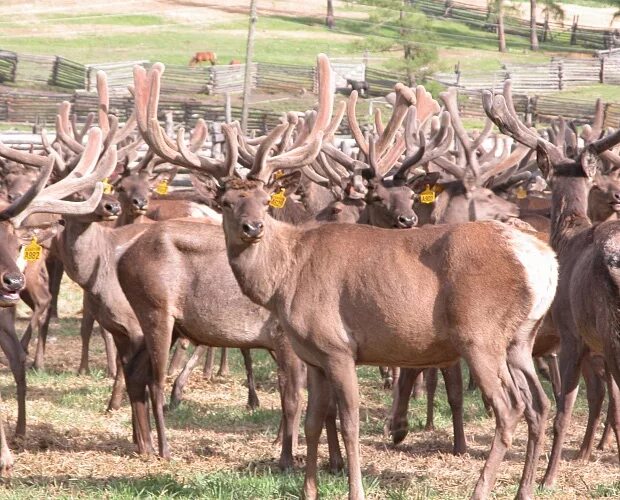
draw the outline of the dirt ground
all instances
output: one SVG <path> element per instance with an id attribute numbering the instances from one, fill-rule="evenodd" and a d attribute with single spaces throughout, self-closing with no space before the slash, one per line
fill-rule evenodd
<path id="1" fill-rule="evenodd" d="M 28 413 L 28 434 L 24 441 L 11 440 L 16 462 L 12 478 L 0 485 L 0 498 L 65 497 L 111 497 L 102 491 L 81 494 L 75 489 L 85 484 L 97 488 L 117 482 L 141 481 L 145 478 L 170 477 L 181 483 L 198 475 L 235 473 L 251 478 L 268 476 L 279 482 L 284 477 L 277 468 L 278 446 L 273 444 L 279 420 L 279 400 L 276 389 L 275 367 L 267 355 L 255 362 L 261 409 L 253 413 L 244 408 L 247 395 L 239 357 L 236 353 L 231 376 L 207 383 L 197 372 L 187 388 L 185 403 L 166 418 L 173 458 L 170 462 L 135 455 L 131 437 L 129 410 L 127 406 L 109 415 L 104 413 L 111 383 L 103 374 L 105 364 L 102 343 L 98 334 L 93 339 L 91 376 L 75 376 L 80 344 L 77 335 L 79 326 L 80 292 L 76 285 L 64 285 L 61 322 L 53 325 L 45 373 L 29 372 Z M 463 498 L 472 490 L 487 453 L 493 435 L 494 421 L 480 413 L 479 397 L 473 395 L 466 407 L 466 431 L 469 453 L 459 457 L 451 455 L 452 432 L 448 413 L 438 419 L 436 432 L 412 431 L 401 446 L 393 446 L 383 436 L 383 425 L 391 395 L 381 388 L 376 368 L 361 368 L 361 443 L 364 475 L 369 485 L 369 498 Z M 557 489 L 544 492 L 544 498 L 567 499 L 618 494 L 618 457 L 613 446 L 605 452 L 594 451 L 592 460 L 586 464 L 569 460 L 562 463 Z M 527 432 L 523 421 L 518 428 L 512 448 L 502 465 L 495 491 L 495 498 L 510 498 L 514 496 L 523 465 Z M 0 385 L 10 437 L 13 433 L 16 411 L 13 383 L 7 368 L 0 369 Z M 565 449 L 565 458 L 574 457 L 584 431 L 586 419 L 582 401 L 571 425 Z M 424 404 L 421 400 L 409 414 L 413 426 L 421 426 Z M 302 433 L 298 456 L 298 478 L 303 467 L 305 451 Z M 546 451 L 550 450 L 553 409 L 548 423 Z M 542 476 L 548 459 L 543 454 L 537 474 L 539 480 Z M 323 464 L 327 459 L 327 449 L 324 443 L 320 451 Z M 447 407 L 443 393 L 436 403 L 439 408 Z M 326 498 L 341 498 L 343 494 L 325 494 Z"/>

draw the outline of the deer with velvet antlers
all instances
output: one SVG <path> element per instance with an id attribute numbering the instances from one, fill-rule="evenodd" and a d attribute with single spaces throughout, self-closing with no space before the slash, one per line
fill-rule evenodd
<path id="1" fill-rule="evenodd" d="M 276 127 L 259 146 L 256 159 L 247 179 L 223 180 L 221 203 L 228 261 L 243 293 L 276 316 L 298 355 L 309 365 L 309 399 L 305 428 L 308 448 L 304 493 L 307 498 L 317 498 L 317 448 L 331 393 L 336 395 L 349 468 L 349 498 L 364 498 L 361 478 L 359 439 L 359 398 L 355 364 L 369 364 L 411 367 L 447 365 L 462 357 L 468 362 L 482 391 L 494 409 L 497 425 L 491 450 L 474 491 L 474 498 L 488 497 L 520 416 L 525 412 L 529 433 L 524 470 L 519 489 L 519 497 L 531 497 L 537 463 L 544 441 L 544 430 L 549 404 L 535 372 L 531 354 L 536 331 L 554 296 L 557 280 L 557 264 L 553 250 L 533 236 L 496 222 L 477 222 L 461 225 L 428 227 L 407 231 L 394 231 L 359 225 L 331 224 L 308 228 L 278 222 L 266 214 L 271 193 L 280 186 L 270 181 L 273 170 L 299 168 L 313 161 L 321 148 L 324 132 L 331 121 L 332 99 L 327 106 L 320 106 L 311 132 L 300 141 L 300 149 L 270 157 L 273 148 L 289 129 L 286 123 Z M 319 56 L 320 71 L 329 74 L 329 63 L 324 55 Z M 221 169 L 211 168 L 213 176 L 223 178 Z M 515 297 L 513 301 L 499 300 L 506 296 Z M 145 331 L 157 325 L 143 324 Z"/>

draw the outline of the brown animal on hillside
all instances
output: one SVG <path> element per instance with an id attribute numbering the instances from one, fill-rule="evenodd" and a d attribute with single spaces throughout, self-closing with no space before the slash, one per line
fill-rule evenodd
<path id="1" fill-rule="evenodd" d="M 217 56 L 215 52 L 209 51 L 202 52 L 196 52 L 194 56 L 190 59 L 189 66 L 194 67 L 200 63 L 209 62 L 211 65 L 215 65 L 217 62 Z"/>
<path id="2" fill-rule="evenodd" d="M 230 60 L 229 65 L 240 65 L 242 64 L 240 60 L 235 59 L 231 59 L 233 60 Z"/>
<path id="3" fill-rule="evenodd" d="M 518 141 L 537 151 L 539 168 L 553 181 L 552 200 L 552 225 L 551 244 L 558 253 L 560 271 L 558 291 L 552 309 L 555 322 L 561 336 L 560 367 L 562 375 L 562 388 L 554 425 L 554 440 L 549 463 L 543 482 L 543 486 L 550 487 L 555 483 L 564 440 L 578 389 L 579 369 L 584 356 L 589 352 L 603 355 L 609 372 L 616 382 L 620 382 L 620 346 L 617 341 L 620 328 L 617 317 L 620 253 L 620 223 L 613 221 L 593 225 L 587 216 L 587 201 L 590 184 L 600 165 L 599 156 L 604 156 L 608 150 L 620 142 L 620 131 L 589 143 L 575 160 L 568 158 L 563 150 L 533 133 L 518 120 L 512 101 L 510 82 L 505 83 L 504 95 L 483 94 L 483 105 L 486 113 L 503 132 L 511 135 Z M 612 392 L 611 403 L 615 414 L 620 417 L 620 403 Z"/>

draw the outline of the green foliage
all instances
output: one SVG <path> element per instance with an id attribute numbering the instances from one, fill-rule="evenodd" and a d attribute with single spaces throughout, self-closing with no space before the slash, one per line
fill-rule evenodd
<path id="1" fill-rule="evenodd" d="M 370 13 L 369 22 L 364 29 L 367 35 L 361 45 L 366 49 L 376 52 L 390 52 L 397 48 L 402 50 L 403 58 L 394 59 L 388 66 L 395 71 L 407 75 L 410 84 L 413 84 L 416 78 L 421 78 L 433 72 L 433 66 L 437 59 L 437 50 L 433 42 L 433 23 L 422 13 L 409 5 L 403 5 L 402 0 L 371 0 L 365 3 L 378 7 Z"/>

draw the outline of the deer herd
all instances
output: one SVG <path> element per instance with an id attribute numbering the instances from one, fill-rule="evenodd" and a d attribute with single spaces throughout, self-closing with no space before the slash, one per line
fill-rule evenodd
<path id="1" fill-rule="evenodd" d="M 42 131 L 43 152 L 16 150 L 1 143 L 3 209 L 0 213 L 0 344 L 16 381 L 18 405 L 16 435 L 26 432 L 26 357 L 35 334 L 34 367 L 44 369 L 46 340 L 63 272 L 83 289 L 82 352 L 79 373 L 88 373 L 89 340 L 95 323 L 100 325 L 114 383 L 108 409 L 119 409 L 126 388 L 132 412 L 133 439 L 139 453 L 154 453 L 149 419 L 155 418 L 158 456 L 171 458 L 165 423 L 165 385 L 171 349 L 176 345 L 172 365 L 183 368 L 174 383 L 171 405 L 178 404 L 191 372 L 208 349 L 207 364 L 210 371 L 215 347 L 241 349 L 245 360 L 251 409 L 259 405 L 253 381 L 251 348 L 269 349 L 277 364 L 282 409 L 279 466 L 292 469 L 302 410 L 302 391 L 307 384 L 305 498 L 317 498 L 318 443 L 324 426 L 327 434 L 330 471 L 344 469 L 339 433 L 345 446 L 350 498 L 364 498 L 361 469 L 357 364 L 378 365 L 393 388 L 393 402 L 385 427 L 397 444 L 408 432 L 407 410 L 413 387 L 426 378 L 429 404 L 427 427 L 432 429 L 432 409 L 438 368 L 444 376 L 454 427 L 454 454 L 464 453 L 462 359 L 496 424 L 490 451 L 471 496 L 488 498 L 518 422 L 524 415 L 528 430 L 525 461 L 517 498 L 532 498 L 550 405 L 535 367 L 550 375 L 556 407 L 552 447 L 542 484 L 550 488 L 555 482 L 581 374 L 588 392 L 589 420 L 579 458 L 589 459 L 607 388 L 610 398 L 602 446 L 620 421 L 620 225 L 616 215 L 620 210 L 620 131 L 606 130 L 600 102 L 593 122 L 580 128 L 559 118 L 548 130 L 538 131 L 518 118 L 508 80 L 502 93 L 483 92 L 482 104 L 488 119 L 483 130 L 469 133 L 460 118 L 456 91 L 445 91 L 437 102 L 424 88 L 396 84 L 391 115 L 385 122 L 378 110 L 371 125 L 361 127 L 356 118 L 357 91 L 336 107 L 329 59 L 318 55 L 318 106 L 307 113 L 288 112 L 266 136 L 250 137 L 235 123 L 222 125 L 223 153 L 206 154 L 207 126 L 200 118 L 188 135 L 180 126 L 173 137 L 160 124 L 159 95 L 164 65 L 134 68 L 134 112 L 122 127 L 109 109 L 106 75 L 98 73 L 99 108 L 79 128 L 68 103 L 60 104 L 53 141 Z M 22 298 L 33 313 L 23 338 L 17 337 L 15 305 Z M 179 168 L 188 170 L 194 188 L 167 190 Z M 0 425 L 0 467 L 7 473 L 14 461 Z M 351 150 L 335 135 L 345 115 L 356 146 Z M 197 347 L 185 362 L 189 342 Z"/>

